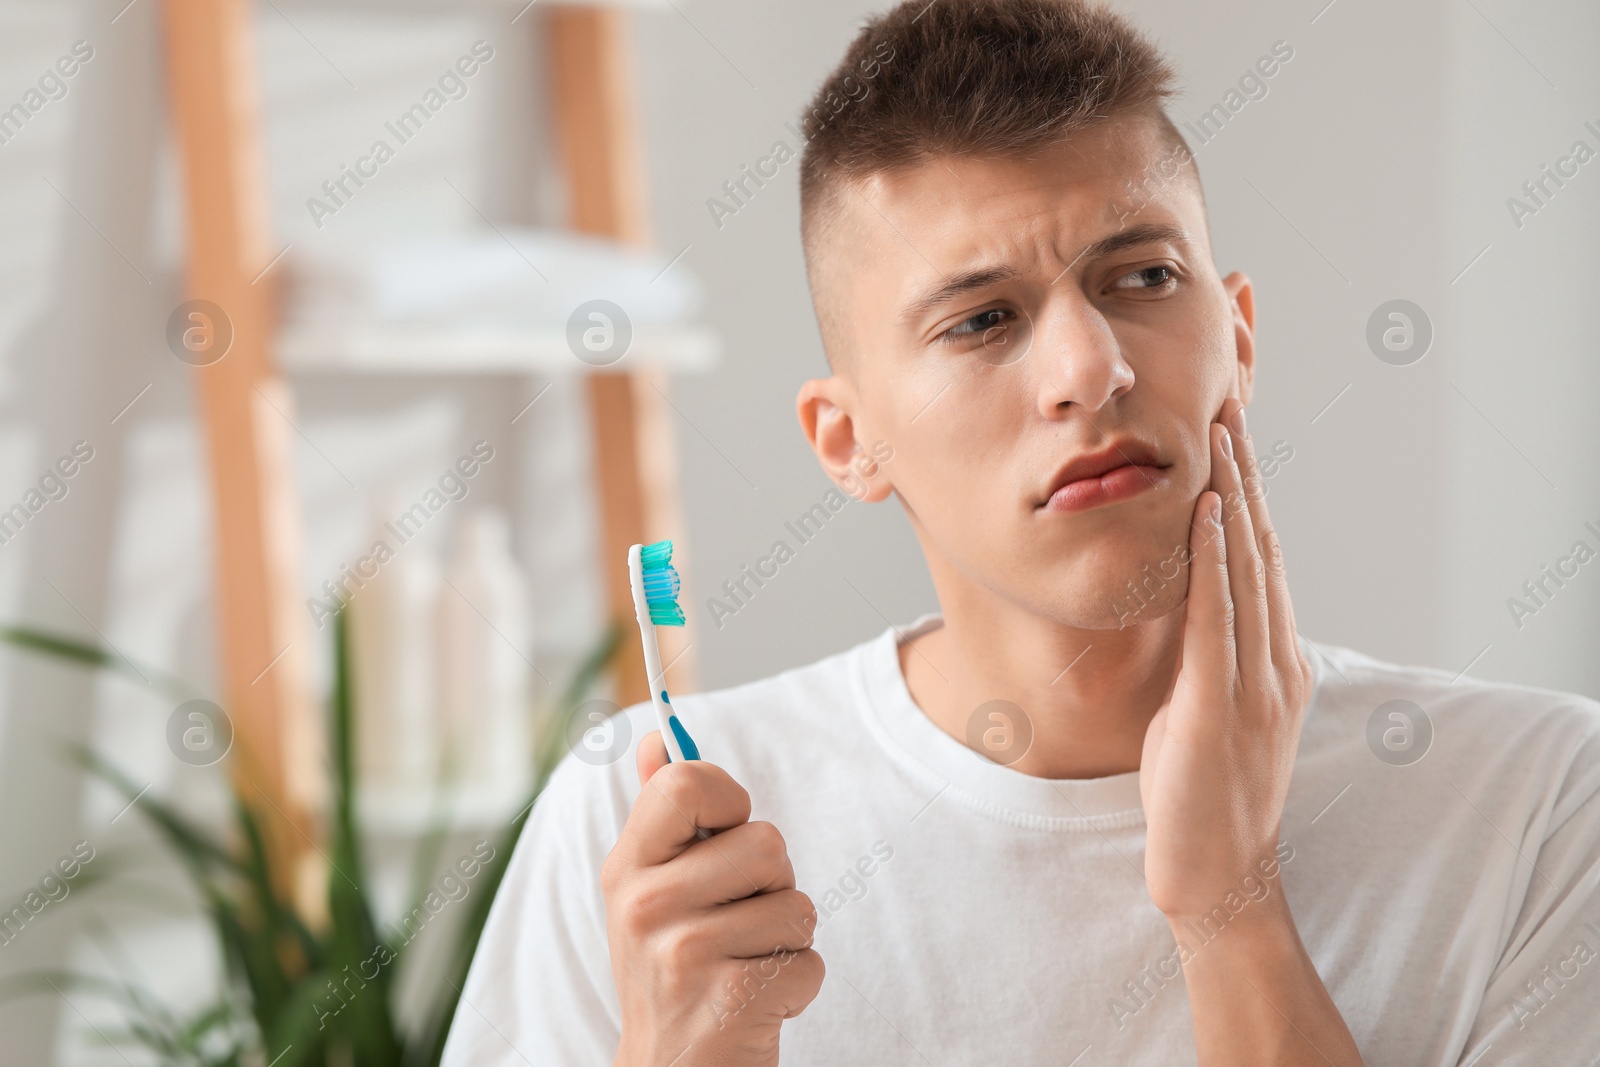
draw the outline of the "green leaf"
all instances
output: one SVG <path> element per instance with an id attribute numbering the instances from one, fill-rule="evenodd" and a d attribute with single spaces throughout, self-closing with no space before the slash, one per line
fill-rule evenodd
<path id="1" fill-rule="evenodd" d="M 69 754 L 78 764 L 116 789 L 139 809 L 142 816 L 150 820 L 199 880 L 209 878 L 216 869 L 234 873 L 243 873 L 242 864 L 214 837 L 161 801 L 148 793 L 148 786 L 141 786 L 87 746 L 73 745 L 68 747 Z"/>
<path id="2" fill-rule="evenodd" d="M 248 991 L 252 1011 L 260 1028 L 265 1032 L 275 1021 L 289 995 L 291 983 L 283 969 L 278 954 L 277 940 L 265 926 L 252 929 L 241 914 L 237 904 L 224 893 L 212 889 L 208 894 L 207 904 L 223 952 L 227 973 Z"/>
<path id="3" fill-rule="evenodd" d="M 269 856 L 254 810 L 240 798 L 235 797 L 235 817 L 246 846 L 246 869 L 250 885 L 266 919 L 276 936 L 289 938 L 304 960 L 297 973 L 321 968 L 324 948 L 292 908 L 280 900 L 275 889 Z"/>
<path id="4" fill-rule="evenodd" d="M 139 665 L 115 652 L 92 642 L 27 626 L 0 626 L 0 640 L 31 652 L 93 668 L 102 669 L 130 676 L 150 688 L 180 701 L 194 698 L 199 694 L 183 680 L 162 670 L 146 665 Z"/>
<path id="5" fill-rule="evenodd" d="M 263 1029 L 266 1060 L 276 1067 L 322 1067 L 331 1030 L 327 1028 L 322 1013 L 318 1011 L 321 1001 L 328 997 L 325 984 L 329 978 L 328 972 L 319 970 L 308 975 L 292 988 L 277 1022 L 269 1029 Z"/>
<path id="6" fill-rule="evenodd" d="M 69 990 L 104 997 L 135 1008 L 140 1007 L 139 1000 L 130 997 L 123 983 L 115 979 L 104 976 L 63 970 L 43 970 L 11 976 L 0 981 L 0 1003 L 41 995 L 55 996 Z"/>
<path id="7" fill-rule="evenodd" d="M 354 816 L 354 702 L 347 615 L 342 611 L 335 616 L 332 716 L 332 752 L 335 774 L 329 900 L 331 924 L 327 955 L 328 969 L 336 983 L 356 983 L 357 991 L 331 1028 L 350 1039 L 357 1067 L 383 1067 L 398 1063 L 403 1045 L 391 1013 L 394 970 L 386 943 L 379 938 L 371 904 L 364 889 L 366 881 L 360 838 Z"/>
<path id="8" fill-rule="evenodd" d="M 202 1042 L 213 1032 L 237 1024 L 240 1008 L 236 1003 L 225 999 L 201 1011 L 183 1026 L 179 1034 L 180 1043 L 187 1047 L 198 1050 Z"/>

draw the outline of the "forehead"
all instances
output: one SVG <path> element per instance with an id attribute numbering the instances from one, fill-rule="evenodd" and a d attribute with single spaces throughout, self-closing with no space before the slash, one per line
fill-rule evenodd
<path id="1" fill-rule="evenodd" d="M 843 189 L 838 201 L 839 221 L 826 254 L 835 260 L 833 276 L 844 283 L 831 296 L 847 306 L 867 300 L 880 307 L 885 299 L 898 301 L 937 276 L 1000 260 L 1019 270 L 1064 266 L 1088 245 L 1139 224 L 1168 223 L 1205 241 L 1204 207 L 1186 150 L 1163 135 L 1156 121 L 1140 118 L 1103 123 L 1021 157 L 937 156 L 913 165 L 868 175 Z"/>

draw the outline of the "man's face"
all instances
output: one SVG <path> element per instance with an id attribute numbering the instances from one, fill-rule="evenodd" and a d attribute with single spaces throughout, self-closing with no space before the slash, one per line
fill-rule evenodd
<path id="1" fill-rule="evenodd" d="M 1243 275 L 1220 279 L 1212 263 L 1201 194 L 1151 120 L 1135 117 L 1107 123 L 1024 159 L 939 158 L 908 169 L 876 174 L 844 193 L 842 224 L 822 241 L 819 297 L 833 317 L 835 378 L 806 385 L 800 406 L 819 453 L 835 475 L 851 446 L 874 455 L 893 449 L 877 478 L 877 491 L 898 493 L 911 517 L 943 599 L 988 594 L 1066 625 L 1103 629 L 1161 617 L 1184 600 L 1192 508 L 1209 480 L 1208 428 L 1228 395 L 1248 401 L 1253 358 L 1251 293 Z"/>

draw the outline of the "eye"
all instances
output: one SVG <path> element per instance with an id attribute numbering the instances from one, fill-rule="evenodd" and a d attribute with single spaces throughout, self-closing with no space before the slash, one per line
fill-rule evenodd
<path id="1" fill-rule="evenodd" d="M 992 335 L 991 331 L 1003 330 L 1009 322 L 1016 318 L 1015 314 L 1003 308 L 991 308 L 978 313 L 940 334 L 935 340 L 940 344 L 955 345 Z"/>
<path id="2" fill-rule="evenodd" d="M 1119 278 L 1108 287 L 1112 290 L 1137 290 L 1155 292 L 1167 292 L 1176 286 L 1177 274 L 1171 267 L 1164 265 L 1155 265 L 1138 269 Z"/>

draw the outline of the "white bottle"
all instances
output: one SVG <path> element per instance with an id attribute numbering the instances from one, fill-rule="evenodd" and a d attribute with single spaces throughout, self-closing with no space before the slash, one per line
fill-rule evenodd
<path id="1" fill-rule="evenodd" d="M 370 786 L 425 790 L 432 787 L 438 772 L 433 666 L 436 642 L 433 624 L 439 587 L 438 567 L 420 544 L 401 542 L 379 514 L 373 524 L 374 534 L 362 557 L 348 569 L 364 581 L 349 598 L 355 745 L 358 782 Z"/>
<path id="2" fill-rule="evenodd" d="M 499 799 L 515 799 L 531 785 L 533 758 L 531 721 L 532 627 L 526 580 L 511 551 L 509 523 L 501 510 L 483 507 L 466 515 L 458 527 L 440 598 L 438 692 L 447 774 L 468 789 Z"/>

